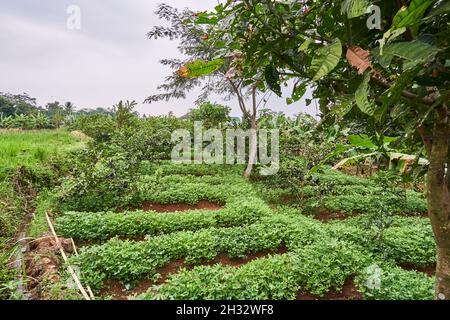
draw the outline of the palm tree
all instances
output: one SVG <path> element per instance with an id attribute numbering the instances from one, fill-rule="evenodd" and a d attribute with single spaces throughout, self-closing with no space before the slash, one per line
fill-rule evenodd
<path id="1" fill-rule="evenodd" d="M 73 103 L 69 101 L 65 103 L 64 106 L 65 111 L 67 114 L 71 114 L 75 111 L 75 107 Z"/>

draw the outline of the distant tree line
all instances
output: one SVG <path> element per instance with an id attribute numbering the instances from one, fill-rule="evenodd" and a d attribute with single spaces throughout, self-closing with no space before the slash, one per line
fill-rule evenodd
<path id="1" fill-rule="evenodd" d="M 27 93 L 19 94 L 4 93 L 0 92 L 0 128 L 42 129 L 57 128 L 72 123 L 77 115 L 113 115 L 113 111 L 100 107 L 93 109 L 82 108 L 78 110 L 72 102 L 66 102 L 62 104 L 58 101 L 50 102 L 43 106 L 38 105 L 36 99 L 31 97 Z"/>

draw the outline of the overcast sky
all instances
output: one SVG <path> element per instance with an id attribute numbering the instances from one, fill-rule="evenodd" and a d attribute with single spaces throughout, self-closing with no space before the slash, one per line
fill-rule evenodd
<path id="1" fill-rule="evenodd" d="M 148 40 L 145 35 L 152 27 L 160 23 L 154 12 L 158 3 L 164 2 L 178 8 L 188 7 L 195 10 L 208 10 L 217 4 L 217 0 L 73 0 L 0 0 L 0 92 L 19 93 L 25 92 L 38 99 L 40 105 L 57 100 L 61 102 L 70 101 L 80 108 L 110 107 L 120 100 L 135 100 L 139 103 L 138 110 L 141 114 L 165 114 L 172 110 L 176 115 L 183 115 L 193 106 L 199 91 L 190 93 L 187 99 L 150 104 L 143 104 L 144 99 L 150 95 L 157 93 L 156 88 L 171 71 L 158 63 L 161 58 L 178 57 L 177 43 L 166 40 Z M 314 104 L 307 109 L 303 101 L 287 106 L 284 99 L 271 98 L 267 106 L 272 109 L 285 112 L 291 115 L 300 112 L 315 114 Z M 71 30 L 67 29 L 67 8 L 71 5 L 77 5 L 81 10 L 81 30 Z M 231 106 L 234 115 L 240 114 L 236 101 L 224 102 L 220 96 L 214 96 L 211 100 Z"/>

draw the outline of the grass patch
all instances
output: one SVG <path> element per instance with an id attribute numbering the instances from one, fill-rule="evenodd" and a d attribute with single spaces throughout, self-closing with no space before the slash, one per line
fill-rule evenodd
<path id="1" fill-rule="evenodd" d="M 80 149 L 84 146 L 84 140 L 71 135 L 70 132 L 62 130 L 33 130 L 31 131 L 0 131 L 0 179 L 6 175 L 10 170 L 14 170 L 18 166 L 32 166 L 46 161 L 50 156 L 75 150 Z"/>

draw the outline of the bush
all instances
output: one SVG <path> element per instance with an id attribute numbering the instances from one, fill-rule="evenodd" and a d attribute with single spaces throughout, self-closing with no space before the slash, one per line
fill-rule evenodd
<path id="1" fill-rule="evenodd" d="M 18 115 L 4 116 L 0 113 L 0 128 L 11 129 L 22 129 L 26 130 L 39 129 L 54 129 L 55 127 L 47 116 L 42 113 L 37 113 L 36 115 L 30 114 L 32 115 L 26 115 L 22 114 Z"/>
<path id="2" fill-rule="evenodd" d="M 113 133 L 117 128 L 116 123 L 112 117 L 108 115 L 96 114 L 92 115 L 85 115 L 77 116 L 75 120 L 69 127 L 72 130 L 77 130 L 82 132 L 87 135 L 93 139 L 97 142 L 102 142 L 109 141 Z"/>
<path id="3" fill-rule="evenodd" d="M 410 264 L 417 266 L 429 266 L 436 262 L 436 245 L 431 226 L 430 224 L 426 227 L 416 227 L 412 226 L 406 227 L 392 227 L 385 230 L 384 237 L 385 244 L 387 247 L 387 256 L 399 263 Z"/>

